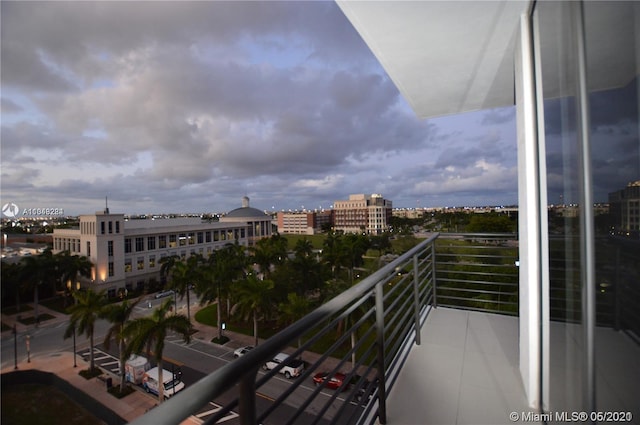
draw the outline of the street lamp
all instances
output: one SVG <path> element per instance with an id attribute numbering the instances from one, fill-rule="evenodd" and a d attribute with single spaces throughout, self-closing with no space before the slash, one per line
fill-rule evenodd
<path id="1" fill-rule="evenodd" d="M 30 363 L 30 335 L 27 335 L 26 338 L 26 346 L 28 358 L 28 363 Z"/>

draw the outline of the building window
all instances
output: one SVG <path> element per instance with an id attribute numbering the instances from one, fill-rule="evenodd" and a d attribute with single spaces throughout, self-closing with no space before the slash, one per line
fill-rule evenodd
<path id="1" fill-rule="evenodd" d="M 142 237 L 136 237 L 136 252 L 144 251 L 144 238 Z"/>
<path id="2" fill-rule="evenodd" d="M 179 237 L 179 245 L 181 246 L 185 246 L 186 244 L 186 234 L 180 234 Z"/>
<path id="3" fill-rule="evenodd" d="M 218 231 L 214 231 L 214 241 L 216 241 L 216 242 L 220 240 L 219 236 L 219 232 Z"/>
<path id="4" fill-rule="evenodd" d="M 189 245 L 193 245 L 195 242 L 195 233 L 189 233 L 188 236 L 188 243 Z"/>
<path id="5" fill-rule="evenodd" d="M 144 268 L 144 257 L 138 257 L 137 260 L 137 270 L 143 270 Z"/>
<path id="6" fill-rule="evenodd" d="M 111 234 L 113 233 L 113 223 L 114 222 L 110 221 L 108 223 L 108 233 Z"/>
<path id="7" fill-rule="evenodd" d="M 125 259 L 125 264 L 124 269 L 125 267 L 125 273 L 128 273 L 132 271 L 132 266 L 131 259 Z"/>
<path id="8" fill-rule="evenodd" d="M 175 248 L 177 245 L 177 236 L 174 234 L 170 235 L 169 236 L 169 247 L 171 248 Z"/>
<path id="9" fill-rule="evenodd" d="M 205 239 L 206 243 L 210 243 L 212 241 L 211 232 L 209 231 L 208 230 L 205 234 Z"/>
<path id="10" fill-rule="evenodd" d="M 159 248 L 161 249 L 165 249 L 167 246 L 166 235 L 162 235 L 160 236 L 159 237 Z"/>
<path id="11" fill-rule="evenodd" d="M 118 221 L 115 222 L 116 233 L 119 234 L 120 232 L 120 222 Z"/>
<path id="12" fill-rule="evenodd" d="M 101 234 L 105 234 L 105 223 L 103 222 L 99 223 L 101 224 Z"/>
<path id="13" fill-rule="evenodd" d="M 113 257 L 114 254 L 113 253 L 114 248 L 113 247 L 113 241 L 108 241 L 108 255 L 109 257 Z"/>
<path id="14" fill-rule="evenodd" d="M 108 263 L 108 275 L 109 277 L 113 277 L 115 272 L 114 271 L 114 263 L 115 262 L 111 261 L 109 262 Z"/>
<path id="15" fill-rule="evenodd" d="M 125 253 L 130 253 L 132 250 L 132 245 L 131 238 L 125 238 Z"/>
<path id="16" fill-rule="evenodd" d="M 151 255 L 150 257 L 149 255 L 149 268 L 155 268 L 156 264 L 155 257 L 155 255 Z"/>
<path id="17" fill-rule="evenodd" d="M 147 249 L 150 250 L 155 250 L 156 248 L 156 238 L 155 236 L 151 236 L 147 238 Z"/>
<path id="18" fill-rule="evenodd" d="M 86 254 L 88 257 L 91 256 L 91 248 L 90 241 L 87 241 L 86 244 L 86 248 L 87 254 Z"/>
<path id="19" fill-rule="evenodd" d="M 204 243 L 204 236 L 203 232 L 198 232 L 197 235 L 197 243 L 200 244 Z"/>

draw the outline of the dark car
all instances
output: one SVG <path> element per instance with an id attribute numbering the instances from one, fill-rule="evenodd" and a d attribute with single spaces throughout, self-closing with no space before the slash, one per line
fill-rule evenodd
<path id="1" fill-rule="evenodd" d="M 365 380 L 361 388 L 357 392 L 355 396 L 355 400 L 359 402 L 365 401 L 369 401 L 374 393 L 377 389 L 379 381 L 377 377 L 373 381 Z"/>
<path id="2" fill-rule="evenodd" d="M 345 373 L 338 372 L 332 375 L 328 372 L 324 371 L 326 372 L 321 372 L 314 375 L 313 380 L 315 385 L 319 385 L 326 381 L 325 387 L 336 390 L 334 389 L 342 388 L 342 390 L 346 390 L 349 386 L 344 384 L 346 377 Z"/>

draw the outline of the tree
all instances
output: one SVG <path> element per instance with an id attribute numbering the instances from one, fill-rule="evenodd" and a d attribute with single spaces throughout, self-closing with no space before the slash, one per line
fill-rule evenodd
<path id="1" fill-rule="evenodd" d="M 175 261 L 171 270 L 171 278 L 169 286 L 172 289 L 179 295 L 181 300 L 186 296 L 187 300 L 187 317 L 190 321 L 190 287 L 198 278 L 197 276 L 200 272 L 199 265 L 203 260 L 202 256 L 198 254 L 192 255 L 185 261 Z"/>
<path id="2" fill-rule="evenodd" d="M 91 289 L 83 291 L 78 291 L 73 294 L 76 303 L 69 308 L 70 318 L 69 324 L 64 334 L 64 339 L 71 337 L 74 332 L 86 335 L 90 341 L 90 370 L 92 373 L 95 367 L 94 358 L 94 336 L 95 322 L 102 315 L 102 311 L 107 302 L 104 291 L 96 292 Z"/>
<path id="3" fill-rule="evenodd" d="M 273 281 L 269 280 L 259 280 L 255 274 L 249 274 L 246 278 L 238 282 L 234 286 L 234 291 L 237 303 L 236 306 L 238 314 L 242 316 L 245 320 L 249 317 L 253 318 L 255 345 L 258 346 L 258 319 L 260 315 L 264 315 L 272 306 L 271 302 L 272 292 L 274 285 Z"/>
<path id="4" fill-rule="evenodd" d="M 23 282 L 28 288 L 33 290 L 34 296 L 34 311 L 36 326 L 39 324 L 39 311 L 38 307 L 39 299 L 39 289 L 42 285 L 51 283 L 55 284 L 56 277 L 55 264 L 51 250 L 48 249 L 40 255 L 24 257 L 21 261 L 21 271 L 20 275 Z"/>
<path id="5" fill-rule="evenodd" d="M 139 298 L 131 303 L 126 298 L 123 302 L 106 305 L 102 310 L 100 316 L 112 324 L 105 335 L 103 344 L 107 350 L 110 348 L 111 339 L 114 339 L 118 346 L 120 365 L 120 375 L 121 379 L 120 386 L 120 392 L 124 392 L 125 380 L 125 363 L 126 359 L 123 354 L 125 350 L 125 340 L 124 329 L 132 314 L 136 305 L 142 300 Z"/>
<path id="6" fill-rule="evenodd" d="M 264 238 L 259 240 L 256 245 L 250 248 L 252 261 L 257 264 L 265 278 L 270 278 L 272 265 L 282 264 L 287 257 L 287 239 L 278 234 L 276 234 L 268 238 Z"/>
<path id="7" fill-rule="evenodd" d="M 57 268 L 57 272 L 63 285 L 68 285 L 67 288 L 72 292 L 75 288 L 76 281 L 79 275 L 90 278 L 93 265 L 89 259 L 85 256 L 71 255 L 69 251 L 64 251 L 54 255 L 55 267 Z"/>
<path id="8" fill-rule="evenodd" d="M 295 293 L 289 293 L 287 297 L 287 302 L 279 304 L 280 319 L 283 324 L 289 325 L 304 317 L 310 312 L 312 305 L 308 299 Z M 301 341 L 298 337 L 298 347 L 301 347 Z"/>
<path id="9" fill-rule="evenodd" d="M 163 383 L 163 352 L 165 343 L 165 339 L 169 331 L 174 331 L 181 335 L 185 343 L 189 343 L 193 332 L 193 328 L 191 323 L 186 316 L 180 314 L 168 315 L 174 300 L 167 299 L 157 308 L 153 312 L 151 316 L 147 317 L 140 317 L 128 322 L 125 326 L 123 332 L 126 342 L 124 353 L 124 357 L 127 358 L 132 354 L 138 354 L 145 350 L 149 353 L 153 348 L 152 352 L 157 362 L 158 372 L 158 382 Z M 158 394 L 160 404 L 164 401 L 164 386 L 160 383 Z"/>
<path id="10" fill-rule="evenodd" d="M 222 340 L 222 299 L 227 298 L 232 283 L 241 276 L 243 275 L 246 262 L 246 257 L 244 253 L 244 247 L 236 243 L 237 244 L 228 244 L 223 248 L 212 253 L 208 259 L 208 261 L 201 273 L 202 274 L 196 283 L 196 291 L 202 305 L 216 300 L 217 304 L 218 341 Z"/>
<path id="11" fill-rule="evenodd" d="M 4 263 L 3 261 L 1 269 L 2 294 L 3 299 L 11 291 L 9 290 L 15 291 L 16 312 L 20 313 L 20 292 L 22 288 L 22 269 L 20 263 Z"/>

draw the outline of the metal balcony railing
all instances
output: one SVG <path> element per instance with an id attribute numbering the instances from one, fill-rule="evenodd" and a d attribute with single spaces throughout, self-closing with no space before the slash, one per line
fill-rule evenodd
<path id="1" fill-rule="evenodd" d="M 134 424 L 180 423 L 214 400 L 223 406 L 217 413 L 208 417 L 205 423 L 215 423 L 233 411 L 237 413 L 242 424 L 372 424 L 376 419 L 386 424 L 386 398 L 413 344 L 421 342 L 419 330 L 435 301 L 435 244 L 437 233 L 365 279 L 269 339 L 248 353 L 212 373 L 136 420 Z M 290 380 L 274 379 L 283 368 L 299 360 L 304 360 L 305 368 L 301 375 Z M 342 382 L 336 390 L 327 389 L 331 381 L 325 380 L 315 386 L 313 377 L 322 370 L 330 377 L 340 377 Z M 270 371 L 261 371 L 262 366 L 280 352 L 289 354 L 288 359 Z"/>
<path id="2" fill-rule="evenodd" d="M 518 301 L 519 279 L 517 262 L 518 258 L 518 242 L 516 234 L 441 233 L 436 243 L 436 253 L 437 299 L 438 305 L 472 310 L 511 315 L 518 315 Z"/>

